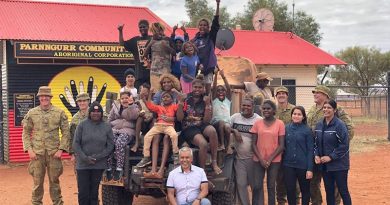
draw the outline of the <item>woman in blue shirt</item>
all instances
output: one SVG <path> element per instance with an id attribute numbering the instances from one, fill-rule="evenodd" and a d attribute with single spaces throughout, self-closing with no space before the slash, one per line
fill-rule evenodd
<path id="1" fill-rule="evenodd" d="M 307 125 L 307 119 L 305 109 L 301 106 L 297 106 L 292 109 L 291 116 L 293 122 L 286 125 L 285 150 L 282 163 L 284 175 L 284 181 L 286 186 L 288 205 L 296 205 L 296 181 L 298 180 L 301 193 L 302 193 L 302 205 L 309 205 L 310 197 L 310 179 L 312 178 L 313 174 L 314 142 L 311 130 Z"/>
<path id="2" fill-rule="evenodd" d="M 347 182 L 348 172 L 350 166 L 349 151 L 349 140 L 347 128 L 343 121 L 340 120 L 337 116 L 337 104 L 333 99 L 325 102 L 323 106 L 324 118 L 316 125 L 315 132 L 315 163 L 319 165 L 322 172 L 325 186 L 327 205 L 335 205 L 335 184 L 336 184 L 342 199 L 344 205 L 350 205 L 352 204 Z"/>

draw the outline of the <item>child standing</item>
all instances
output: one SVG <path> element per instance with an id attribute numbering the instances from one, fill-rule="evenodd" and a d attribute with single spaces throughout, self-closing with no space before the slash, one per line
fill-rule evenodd
<path id="1" fill-rule="evenodd" d="M 199 57 L 196 54 L 196 48 L 194 44 L 190 42 L 185 42 L 182 48 L 182 51 L 184 55 L 182 59 L 181 60 L 181 66 L 180 64 L 182 74 L 181 75 L 180 81 L 183 93 L 187 94 L 191 92 L 192 92 L 192 82 L 195 78 L 196 76 L 197 68 L 202 69 L 203 67 L 200 63 Z"/>
<path id="2" fill-rule="evenodd" d="M 173 98 L 171 92 L 162 92 L 162 105 L 156 105 L 150 100 L 152 91 L 149 91 L 149 97 L 146 101 L 146 96 L 143 92 L 141 96 L 149 110 L 157 113 L 157 119 L 154 125 L 144 137 L 143 158 L 137 165 L 137 167 L 144 167 L 151 163 L 150 156 L 150 148 L 152 140 L 155 135 L 166 134 L 171 138 L 172 144 L 172 148 L 175 159 L 179 159 L 177 157 L 179 149 L 178 148 L 178 135 L 174 128 L 174 122 L 177 109 L 178 105 L 173 103 Z M 144 173 L 145 177 L 163 178 L 163 172 L 164 164 L 162 164 L 158 172 L 152 168 L 151 173 Z M 157 163 L 157 159 L 152 159 L 156 160 Z"/>
<path id="3" fill-rule="evenodd" d="M 184 26 L 181 26 L 180 28 L 183 32 L 184 34 L 184 38 L 181 36 L 176 35 L 175 33 L 178 28 L 178 24 L 173 27 L 173 31 L 171 35 L 171 40 L 173 41 L 175 48 L 176 55 L 172 56 L 171 70 L 171 74 L 175 76 L 178 80 L 180 80 L 181 72 L 180 63 L 181 65 L 182 51 L 182 47 L 184 43 L 185 42 L 189 41 L 189 37 Z"/>
<path id="4" fill-rule="evenodd" d="M 233 152 L 231 145 L 232 140 L 230 138 L 231 129 L 230 124 L 231 116 L 230 112 L 231 108 L 231 89 L 229 84 L 226 78 L 223 70 L 218 70 L 224 82 L 225 86 L 217 85 L 217 79 L 218 71 L 216 71 L 214 81 L 212 92 L 213 102 L 212 101 L 213 110 L 213 114 L 212 118 L 211 123 L 217 131 L 220 144 L 218 148 L 220 150 L 225 150 L 225 138 L 228 145 L 226 152 L 231 155 Z"/>
<path id="5" fill-rule="evenodd" d="M 125 147 L 128 143 L 132 141 L 135 134 L 134 130 L 135 126 L 135 120 L 138 118 L 139 112 L 138 106 L 136 105 L 130 91 L 126 90 L 120 93 L 120 102 L 114 102 L 108 118 L 109 123 L 111 124 L 114 136 L 114 140 L 115 148 L 114 152 L 108 160 L 108 165 L 109 167 L 106 172 L 106 176 L 108 180 L 114 179 L 115 181 L 119 181 L 123 175 L 123 171 L 125 152 Z M 112 162 L 114 157 L 116 160 L 116 169 L 114 173 L 112 173 Z"/>
<path id="6" fill-rule="evenodd" d="M 157 22 L 152 24 L 150 29 L 153 34 L 153 37 L 146 49 L 145 53 L 151 53 L 151 59 L 150 76 L 151 88 L 156 90 L 159 80 L 160 76 L 165 73 L 171 73 L 171 56 L 176 53 L 171 42 L 169 38 L 164 35 L 165 28 L 161 23 Z"/>
<path id="7" fill-rule="evenodd" d="M 208 95 L 210 92 L 211 85 L 213 81 L 213 76 L 214 70 L 217 65 L 217 59 L 214 51 L 215 47 L 216 39 L 218 31 L 220 27 L 219 22 L 219 6 L 220 0 L 216 0 L 217 5 L 216 12 L 211 25 L 211 30 L 210 27 L 210 22 L 206 19 L 201 19 L 198 24 L 198 28 L 199 30 L 191 41 L 196 45 L 198 52 L 200 62 L 203 66 L 202 73 L 205 77 L 206 87 L 206 94 Z"/>

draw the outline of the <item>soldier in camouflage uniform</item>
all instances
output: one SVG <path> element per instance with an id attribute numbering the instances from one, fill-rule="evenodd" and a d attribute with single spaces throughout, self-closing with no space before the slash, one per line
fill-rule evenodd
<path id="1" fill-rule="evenodd" d="M 63 172 L 63 168 L 61 160 L 61 156 L 64 150 L 68 152 L 70 140 L 69 135 L 69 129 L 68 118 L 64 111 L 55 107 L 51 103 L 52 94 L 51 93 L 51 88 L 44 86 L 39 88 L 37 96 L 39 97 L 40 105 L 30 110 L 29 111 L 24 118 L 23 123 L 23 134 L 22 132 L 23 146 L 24 150 L 28 153 L 31 160 L 28 169 L 29 173 L 32 175 L 34 184 L 32 194 L 32 205 L 42 205 L 42 200 L 44 192 L 43 186 L 45 174 L 47 169 L 49 180 L 50 196 L 54 205 L 63 205 L 59 177 Z M 61 131 L 62 137 L 59 136 L 59 128 Z"/>
<path id="2" fill-rule="evenodd" d="M 314 131 L 316 125 L 323 117 L 323 112 L 322 107 L 325 102 L 330 99 L 330 90 L 327 86 L 319 85 L 312 92 L 314 95 L 314 101 L 316 104 L 311 107 L 307 114 L 307 122 L 309 127 Z M 321 177 L 321 173 L 314 167 L 313 173 L 313 177 L 311 181 L 310 187 L 311 195 L 311 201 L 313 205 L 318 205 L 322 204 L 322 198 L 320 189 Z M 352 122 L 348 114 L 340 107 L 338 107 L 338 118 L 342 120 L 346 124 L 349 134 L 349 140 L 353 139 L 354 134 Z M 338 191 L 336 189 L 336 204 L 340 204 L 341 200 L 340 196 Z"/>
<path id="3" fill-rule="evenodd" d="M 286 125 L 291 122 L 291 110 L 296 106 L 289 103 L 288 102 L 288 94 L 289 92 L 287 88 L 283 86 L 275 88 L 275 94 L 277 102 L 277 108 L 275 117 L 283 121 L 285 125 Z M 276 186 L 277 198 L 278 205 L 283 205 L 287 203 L 286 194 L 287 196 L 286 188 L 284 182 L 283 168 L 281 167 L 279 170 L 276 182 Z M 297 190 L 299 197 L 299 187 Z M 297 198 L 297 202 L 299 202 L 300 201 L 298 197 Z"/>
<path id="4" fill-rule="evenodd" d="M 77 126 L 80 122 L 88 117 L 88 111 L 90 100 L 88 93 L 81 93 L 77 95 L 76 100 L 79 110 L 72 118 L 71 122 L 70 123 L 70 144 L 71 145 L 73 141 L 74 136 Z M 74 162 L 75 160 L 74 152 L 71 146 L 70 146 L 69 150 L 69 152 L 71 155 L 71 161 Z"/>

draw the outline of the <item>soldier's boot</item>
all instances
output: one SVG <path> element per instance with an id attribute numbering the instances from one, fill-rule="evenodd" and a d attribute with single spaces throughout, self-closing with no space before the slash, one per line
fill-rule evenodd
<path id="1" fill-rule="evenodd" d="M 311 204 L 314 205 L 321 205 L 322 203 L 322 198 L 320 186 L 321 182 L 321 174 L 319 171 L 315 171 L 314 173 L 313 171 L 313 177 L 311 181 L 310 182 L 310 186 Z"/>

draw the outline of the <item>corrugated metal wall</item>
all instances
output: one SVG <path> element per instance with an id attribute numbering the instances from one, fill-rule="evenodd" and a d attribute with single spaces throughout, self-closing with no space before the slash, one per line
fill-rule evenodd
<path id="1" fill-rule="evenodd" d="M 0 100 L 1 98 L 0 105 L 0 163 L 4 163 L 4 143 L 3 124 L 3 106 L 2 91 L 0 91 Z M 3 65 L 5 67 L 6 57 L 5 55 L 6 51 L 5 42 L 4 40 L 0 40 L 0 81 L 1 86 L 2 84 L 2 77 L 3 77 L 2 73 L 2 69 Z M 3 91 L 3 86 L 2 89 Z"/>
<path id="2" fill-rule="evenodd" d="M 5 160 L 9 162 L 24 162 L 29 160 L 27 154 L 23 152 L 22 140 L 21 136 L 22 132 L 22 127 L 18 126 L 14 127 L 14 108 L 13 97 L 15 93 L 37 93 L 39 86 L 46 85 L 51 85 L 53 94 L 52 103 L 56 106 L 65 109 L 70 119 L 72 115 L 71 113 L 72 109 L 67 109 L 60 99 L 59 93 L 66 95 L 64 88 L 66 86 L 71 89 L 69 79 L 74 79 L 77 86 L 77 90 L 80 90 L 79 85 L 80 77 L 83 77 L 84 81 L 85 91 L 87 90 L 88 78 L 91 75 L 94 79 L 94 85 L 93 87 L 98 89 L 98 93 L 104 87 L 103 83 L 107 84 L 106 92 L 109 91 L 118 92 L 120 87 L 119 83 L 124 82 L 123 73 L 127 66 L 96 66 L 52 65 L 9 65 L 7 70 L 2 70 L 3 77 L 8 75 L 8 89 L 8 93 L 3 91 L 3 102 L 9 102 L 4 104 L 9 111 L 9 115 L 4 117 L 8 119 L 7 128 L 9 127 L 9 134 L 5 135 L 7 139 L 4 141 L 8 142 L 6 152 L 9 150 L 9 155 Z M 101 102 L 100 103 L 105 104 L 105 94 Z M 39 106 L 39 101 L 36 97 L 35 103 Z M 3 81 L 3 89 L 4 85 L 7 81 Z"/>

